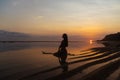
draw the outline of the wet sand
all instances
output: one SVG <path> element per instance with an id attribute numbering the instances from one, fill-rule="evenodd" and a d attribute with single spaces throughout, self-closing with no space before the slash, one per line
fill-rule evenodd
<path id="1" fill-rule="evenodd" d="M 120 72 L 116 71 L 119 70 L 120 70 L 120 48 L 113 48 L 115 49 L 104 47 L 96 47 L 98 48 L 94 48 L 82 51 L 82 54 L 72 55 L 74 56 L 68 55 L 68 63 L 66 64 L 60 65 L 58 59 L 52 55 L 43 54 L 41 55 L 48 56 L 53 60 L 53 59 L 56 60 L 55 63 L 56 65 L 51 66 L 47 68 L 40 67 L 40 65 L 34 68 L 29 66 L 29 69 L 25 69 L 22 71 L 17 72 L 10 74 L 4 75 L 5 76 L 0 76 L 0 80 L 120 80 Z M 67 67 L 68 69 L 68 71 L 63 72 L 63 68 L 64 68 Z M 3 71 L 3 74 L 5 73 L 4 70 L 0 70 Z M 118 76 L 115 76 L 116 75 Z"/>

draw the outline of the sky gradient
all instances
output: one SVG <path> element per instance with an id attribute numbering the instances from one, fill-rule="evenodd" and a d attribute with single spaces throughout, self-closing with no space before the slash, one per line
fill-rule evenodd
<path id="1" fill-rule="evenodd" d="M 19 32 L 27 33 L 31 34 L 44 35 L 58 35 L 64 33 L 64 32 L 69 34 L 70 35 L 82 35 L 90 38 L 101 37 L 101 36 L 109 33 L 113 33 L 120 32 L 120 0 L 0 0 L 0 28 L 1 30 L 5 30 Z"/>

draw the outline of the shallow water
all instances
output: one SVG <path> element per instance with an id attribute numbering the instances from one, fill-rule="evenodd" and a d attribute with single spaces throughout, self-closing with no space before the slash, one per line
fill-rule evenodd
<path id="1" fill-rule="evenodd" d="M 62 71 L 62 69 L 57 67 L 57 66 L 60 66 L 58 59 L 52 55 L 50 54 L 42 54 L 42 51 L 53 53 L 56 52 L 59 46 L 60 43 L 59 42 L 37 42 L 37 43 L 0 43 L 0 79 L 3 79 L 3 80 L 16 80 L 16 79 L 21 79 L 22 77 L 28 76 L 31 77 L 31 76 L 35 76 L 35 78 L 38 78 L 42 80 L 43 79 L 44 80 L 43 76 L 45 76 L 45 78 L 50 77 L 61 74 Z M 76 55 L 81 55 L 82 56 L 82 53 L 84 56 L 88 56 L 88 57 L 77 58 L 72 60 L 72 59 L 70 60 L 68 59 L 68 62 L 73 62 L 77 60 L 79 61 L 80 60 L 90 57 L 93 58 L 97 56 L 99 56 L 103 54 L 96 54 L 96 55 L 94 55 L 96 51 L 95 52 L 92 52 L 92 50 L 87 50 L 91 48 L 94 48 L 94 47 L 103 47 L 103 45 L 102 44 L 97 44 L 97 43 L 89 44 L 89 42 L 71 42 L 69 43 L 69 47 L 67 49 L 68 50 L 68 53 L 76 54 Z M 74 70 L 74 68 L 77 68 L 78 66 L 81 66 L 91 61 L 96 61 L 91 59 L 91 60 L 82 61 L 79 63 L 78 62 L 69 66 L 69 70 Z M 49 71 L 47 73 L 45 72 L 45 74 L 40 74 L 41 71 L 46 71 L 53 68 L 53 70 L 51 70 L 51 73 L 48 73 Z M 71 58 L 72 56 L 68 56 L 68 58 Z M 34 77 L 32 77 L 33 79 L 30 80 L 34 80 Z M 85 53 L 88 53 L 88 54 L 85 54 Z"/>
<path id="2" fill-rule="evenodd" d="M 14 51 L 26 49 L 30 49 L 33 48 L 31 49 L 35 48 L 39 48 L 41 50 L 39 51 L 44 51 L 53 52 L 57 51 L 58 48 L 60 44 L 60 42 L 22 42 L 24 43 L 20 42 L 16 42 L 14 43 L 0 43 L 0 52 Z M 73 53 L 77 53 L 75 52 L 79 53 L 81 49 L 82 50 L 88 49 L 93 47 L 104 46 L 102 44 L 98 44 L 94 42 L 94 43 L 91 44 L 91 43 L 83 41 L 78 41 L 80 42 L 69 42 L 68 51 L 68 52 Z"/>

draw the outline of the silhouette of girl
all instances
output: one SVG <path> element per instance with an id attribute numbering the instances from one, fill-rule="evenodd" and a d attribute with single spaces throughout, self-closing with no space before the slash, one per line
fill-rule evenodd
<path id="1" fill-rule="evenodd" d="M 66 47 L 68 47 L 68 39 L 67 34 L 64 33 L 62 37 L 63 39 L 61 42 L 60 47 L 59 45 L 59 49 L 61 57 L 60 58 L 62 63 L 66 63 L 67 55 L 67 51 Z"/>

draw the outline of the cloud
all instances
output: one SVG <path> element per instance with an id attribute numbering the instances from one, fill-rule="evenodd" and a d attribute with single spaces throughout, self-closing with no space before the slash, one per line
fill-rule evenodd
<path id="1" fill-rule="evenodd" d="M 38 21 L 44 18 L 44 16 L 40 15 L 41 16 L 37 16 L 31 17 L 34 19 L 32 20 Z"/>
<path id="2" fill-rule="evenodd" d="M 16 1 L 12 3 L 13 6 L 17 6 L 19 3 Z"/>
<path id="3" fill-rule="evenodd" d="M 12 0 L 8 3 L 12 4 L 12 6 L 18 6 L 16 5 L 22 6 L 26 5 L 30 3 L 33 3 L 29 0 Z"/>
<path id="4" fill-rule="evenodd" d="M 41 19 L 45 16 L 37 16 L 37 19 Z"/>

